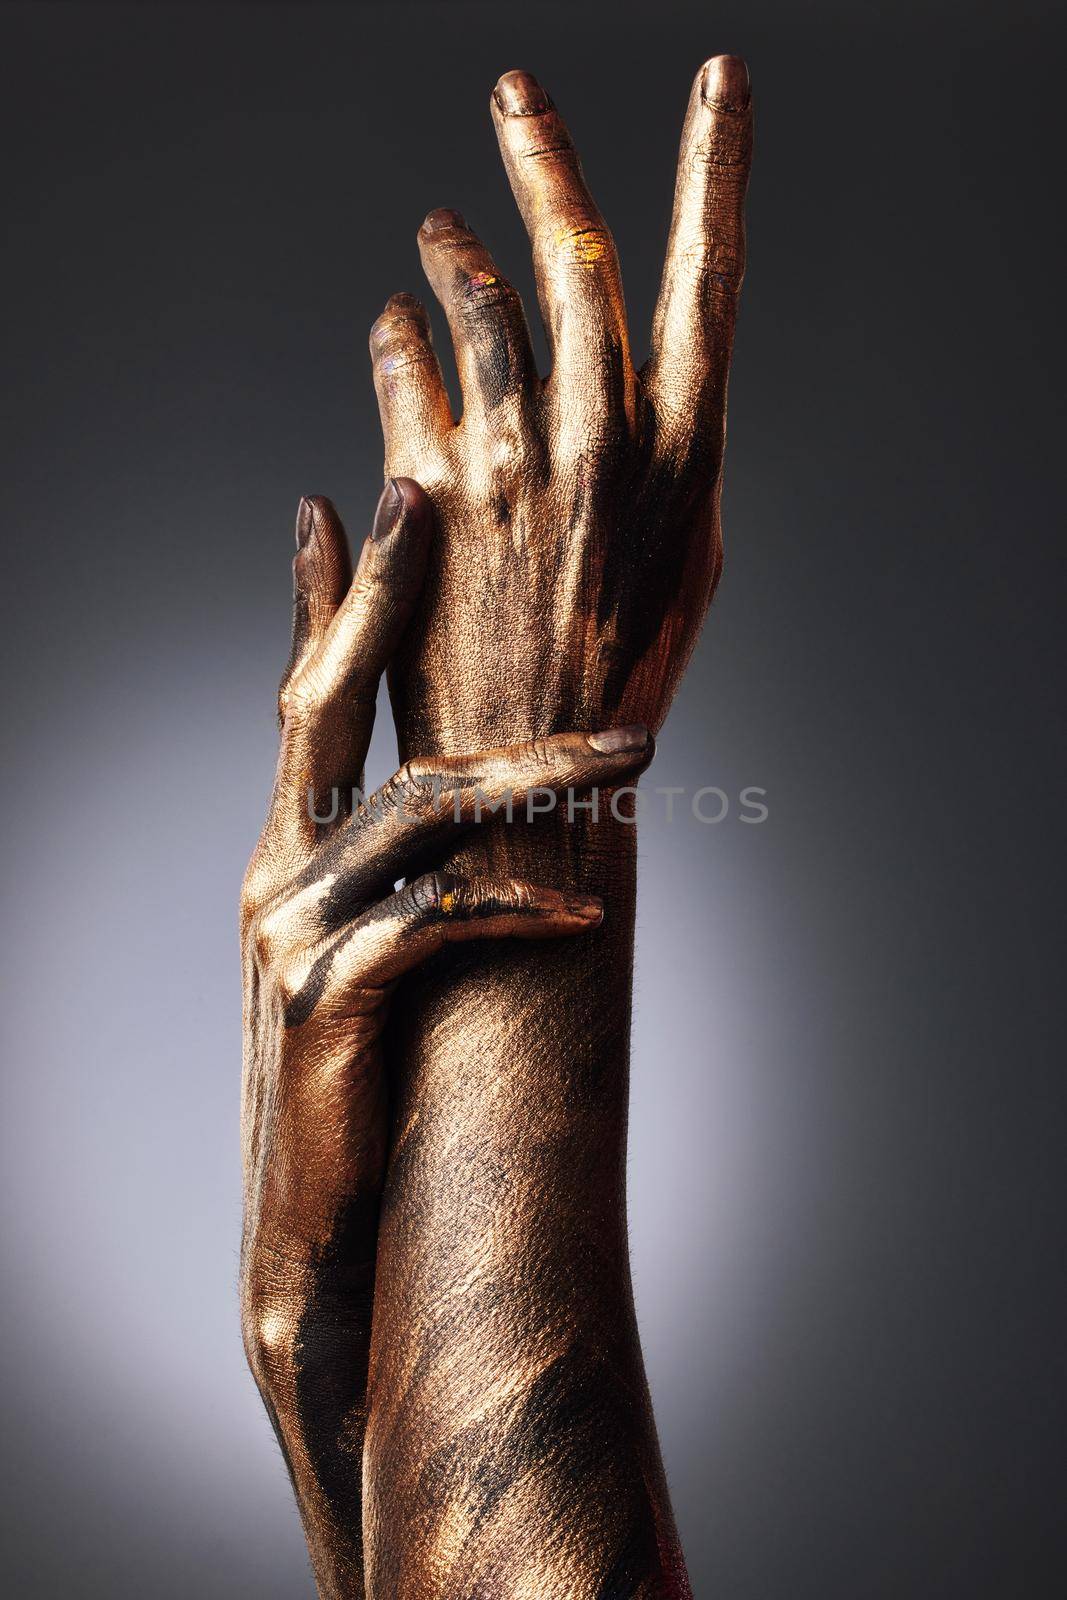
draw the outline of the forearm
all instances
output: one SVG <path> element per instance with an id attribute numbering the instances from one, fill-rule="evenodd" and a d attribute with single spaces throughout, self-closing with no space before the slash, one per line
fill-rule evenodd
<path id="1" fill-rule="evenodd" d="M 285 1460 L 294 1489 L 320 1594 L 333 1600 L 352 1600 L 365 1594 L 362 1543 L 362 1463 L 374 1261 L 359 1267 L 351 1261 L 346 1271 L 347 1287 L 341 1294 L 330 1284 L 331 1267 L 321 1261 L 298 1271 L 286 1263 L 275 1263 L 271 1273 L 258 1261 L 243 1295 L 243 1319 L 246 1353 Z"/>
<path id="2" fill-rule="evenodd" d="M 258 1018 L 246 1079 L 246 1195 L 241 1257 L 241 1321 L 246 1353 L 292 1481 L 320 1594 L 333 1600 L 359 1600 L 364 1594 L 362 1532 L 362 1465 L 380 1191 L 384 1171 L 385 1093 L 373 1054 L 360 1054 L 350 1022 L 342 1024 L 350 1048 L 339 1051 L 336 1025 L 320 1026 L 301 1048 L 286 1036 L 278 1043 L 270 1014 Z M 263 1061 L 275 1063 L 268 1076 Z"/>
<path id="3" fill-rule="evenodd" d="M 663 1481 L 634 1320 L 626 1238 L 625 1149 L 635 858 L 634 826 L 613 821 L 602 793 L 600 821 L 482 827 L 464 850 L 464 869 L 551 872 L 554 881 L 604 898 L 605 923 L 577 947 L 498 948 L 476 970 L 453 958 L 422 975 L 407 995 L 394 1044 L 398 1070 L 394 1139 L 381 1225 L 367 1448 L 367 1560 L 376 1596 L 516 1594 L 654 1596 L 688 1594 Z"/>

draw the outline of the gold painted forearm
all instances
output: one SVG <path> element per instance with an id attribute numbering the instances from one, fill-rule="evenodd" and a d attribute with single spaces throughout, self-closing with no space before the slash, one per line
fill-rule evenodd
<path id="1" fill-rule="evenodd" d="M 571 881 L 597 885 L 606 919 L 575 951 L 496 951 L 476 967 L 450 958 L 405 987 L 388 1058 L 397 1075 L 396 1127 L 383 1208 L 370 1387 L 366 1521 L 369 1569 L 375 1596 L 684 1595 L 688 1590 L 662 1473 L 634 1323 L 625 1222 L 625 1137 L 634 854 L 629 833 L 606 854 L 581 850 Z M 480 833 L 463 856 L 466 871 L 477 853 L 500 863 L 507 829 L 495 842 Z M 541 843 L 558 874 L 563 853 L 554 837 Z"/>

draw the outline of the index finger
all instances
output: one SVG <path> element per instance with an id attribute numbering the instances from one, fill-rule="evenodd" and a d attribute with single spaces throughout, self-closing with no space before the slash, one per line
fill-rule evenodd
<path id="1" fill-rule="evenodd" d="M 365 541 L 353 579 L 324 632 L 284 688 L 281 750 L 266 834 L 295 852 L 310 846 L 322 826 L 330 826 L 347 813 L 352 787 L 360 778 L 372 730 L 378 684 L 414 604 L 423 575 L 432 525 L 432 507 L 423 489 L 411 479 L 390 480 L 380 499 L 371 534 Z"/>

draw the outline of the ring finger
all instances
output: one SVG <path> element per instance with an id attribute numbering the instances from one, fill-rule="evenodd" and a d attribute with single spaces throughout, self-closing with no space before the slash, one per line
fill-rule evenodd
<path id="1" fill-rule="evenodd" d="M 463 396 L 464 417 L 483 418 L 529 393 L 536 378 L 529 334 L 521 301 L 515 289 L 501 276 L 490 253 L 456 210 L 438 209 L 428 215 L 419 232 L 418 241 L 424 270 L 445 312 L 451 332 Z"/>

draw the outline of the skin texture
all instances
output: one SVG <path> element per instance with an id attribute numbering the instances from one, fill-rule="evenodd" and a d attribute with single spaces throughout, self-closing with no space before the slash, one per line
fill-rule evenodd
<path id="1" fill-rule="evenodd" d="M 635 851 L 634 827 L 612 819 L 602 794 L 599 819 L 555 815 L 532 828 L 484 825 L 447 856 L 447 869 L 462 875 L 532 879 L 604 902 L 604 924 L 579 941 L 446 950 L 406 982 L 386 1040 L 394 1112 L 381 1209 L 367 1396 L 363 1519 L 368 1593 L 384 1598 L 620 1600 L 689 1594 L 656 1442 L 634 1318 L 626 1243 L 625 1150 Z M 587 190 L 567 131 L 542 88 L 524 72 L 503 76 L 490 108 L 506 169 L 529 233 L 553 368 L 544 380 L 534 370 L 522 307 L 484 246 L 456 212 L 433 211 L 418 232 L 424 270 L 448 317 L 464 394 L 462 419 L 453 420 L 421 307 L 410 295 L 393 296 L 370 335 L 388 472 L 419 480 L 438 519 L 423 592 L 389 670 L 401 752 L 435 758 L 621 722 L 659 728 L 689 658 L 721 569 L 720 499 L 727 377 L 744 256 L 743 205 L 753 138 L 747 69 L 734 57 L 715 57 L 696 75 L 684 126 L 670 240 L 647 366 L 633 368 L 614 243 Z"/>
<path id="2" fill-rule="evenodd" d="M 430 504 L 416 483 L 388 484 L 353 578 L 343 529 L 327 500 L 303 501 L 297 519 L 293 647 L 280 692 L 281 752 L 269 817 L 246 876 L 241 905 L 245 1051 L 242 1124 L 245 1200 L 241 1272 L 242 1324 L 247 1354 L 292 1477 L 321 1594 L 351 1596 L 364 1594 L 362 1459 L 379 1209 L 390 1126 L 381 1039 L 390 996 L 402 975 L 450 944 L 584 934 L 602 918 L 596 898 L 505 878 L 421 871 L 485 808 L 510 800 L 521 807 L 531 796 L 618 782 L 650 758 L 651 742 L 644 728 L 564 735 L 446 760 L 409 760 L 381 791 L 351 806 L 352 784 L 360 788 L 379 678 L 410 613 L 424 570 L 432 523 Z M 350 799 L 335 808 L 329 791 L 337 785 Z M 395 880 L 413 871 L 421 873 L 397 892 Z"/>

